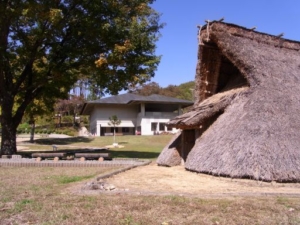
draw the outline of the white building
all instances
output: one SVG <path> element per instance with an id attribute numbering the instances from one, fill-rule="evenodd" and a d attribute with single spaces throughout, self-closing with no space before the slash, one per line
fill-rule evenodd
<path id="1" fill-rule="evenodd" d="M 81 111 L 81 115 L 90 115 L 90 133 L 96 136 L 112 135 L 113 131 L 113 127 L 109 125 L 109 117 L 116 115 L 121 120 L 121 124 L 116 127 L 116 133 L 124 135 L 132 134 L 151 135 L 163 132 L 170 132 L 174 133 L 177 131 L 174 127 L 169 129 L 165 124 L 171 119 L 181 114 L 183 108 L 193 105 L 192 101 L 185 100 L 159 95 L 144 96 L 128 93 L 126 94 L 118 95 L 97 100 L 85 103 Z"/>

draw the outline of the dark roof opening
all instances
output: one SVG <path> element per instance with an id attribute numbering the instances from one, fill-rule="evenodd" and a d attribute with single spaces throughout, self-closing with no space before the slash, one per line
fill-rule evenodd
<path id="1" fill-rule="evenodd" d="M 232 89 L 237 88 L 244 86 L 249 86 L 247 81 L 243 75 L 240 72 L 237 67 L 235 67 L 225 56 L 221 56 L 221 64 L 220 66 L 218 79 L 216 93 L 227 91 Z"/>
<path id="2" fill-rule="evenodd" d="M 173 112 L 177 110 L 178 110 L 178 105 L 174 104 L 156 104 L 146 103 L 145 106 L 145 111 L 148 112 Z"/>
<path id="3" fill-rule="evenodd" d="M 227 58 L 226 58 L 214 43 L 210 43 L 209 45 L 202 46 L 201 55 L 202 55 L 201 60 L 200 74 L 201 80 L 201 88 L 202 92 L 200 92 L 200 97 L 201 101 L 213 95 L 218 93 L 227 91 L 245 86 L 249 86 L 247 79 L 243 76 L 237 67 Z"/>

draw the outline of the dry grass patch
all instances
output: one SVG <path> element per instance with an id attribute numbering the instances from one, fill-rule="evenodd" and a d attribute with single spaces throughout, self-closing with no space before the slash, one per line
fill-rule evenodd
<path id="1" fill-rule="evenodd" d="M 37 168 L 27 167 L 23 168 L 1 167 L 0 174 L 0 191 L 1 195 L 0 200 L 0 221 L 6 221 L 6 224 L 20 224 L 29 222 L 35 224 L 40 224 L 40 222 L 49 220 L 47 218 L 50 211 L 56 212 L 56 207 L 59 211 L 68 201 L 64 200 L 71 198 L 71 194 L 63 191 L 68 187 L 74 183 L 90 179 L 95 177 L 100 174 L 107 173 L 118 168 L 53 168 L 49 167 L 41 168 Z M 57 221 L 63 221 L 64 214 L 54 214 L 54 218 L 58 217 L 53 224 L 56 224 Z"/>
<path id="2" fill-rule="evenodd" d="M 171 225 L 186 224 L 300 224 L 300 199 L 284 197 L 238 197 L 214 199 L 207 199 L 187 197 L 181 197 L 176 195 L 162 196 L 143 196 L 118 194 L 77 195 L 69 191 L 73 186 L 80 186 L 89 179 L 115 169 L 109 168 L 21 168 L 1 167 L 0 174 L 0 217 L 1 225 L 16 224 L 37 224 L 41 225 L 64 224 L 79 225 L 83 224 L 118 225 L 167 224 Z"/>

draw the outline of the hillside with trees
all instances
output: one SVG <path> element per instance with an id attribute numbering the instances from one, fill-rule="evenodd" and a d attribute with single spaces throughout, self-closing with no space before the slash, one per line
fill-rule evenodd
<path id="1" fill-rule="evenodd" d="M 178 85 L 169 85 L 166 87 L 160 87 L 158 83 L 154 82 L 152 82 L 145 84 L 141 85 L 130 91 L 132 93 L 134 93 L 146 96 L 153 94 L 158 94 L 166 96 L 171 97 L 193 101 L 193 94 L 195 83 L 194 81 L 188 81 L 190 82 L 183 83 L 177 86 Z"/>

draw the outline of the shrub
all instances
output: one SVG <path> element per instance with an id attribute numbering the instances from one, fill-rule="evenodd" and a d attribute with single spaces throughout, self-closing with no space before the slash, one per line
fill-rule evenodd
<path id="1" fill-rule="evenodd" d="M 68 130 L 68 131 L 63 132 L 67 135 L 72 136 L 76 136 L 75 133 L 75 131 Z"/>
<path id="2" fill-rule="evenodd" d="M 73 123 L 74 117 L 72 116 L 63 116 L 61 122 L 64 123 Z"/>
<path id="3" fill-rule="evenodd" d="M 30 125 L 29 124 L 25 122 L 25 123 L 20 124 L 18 127 L 19 128 L 22 130 L 23 130 L 27 129 L 25 128 L 30 129 Z"/>
<path id="4" fill-rule="evenodd" d="M 19 134 L 23 133 L 23 130 L 21 129 L 17 129 L 17 134 Z"/>

